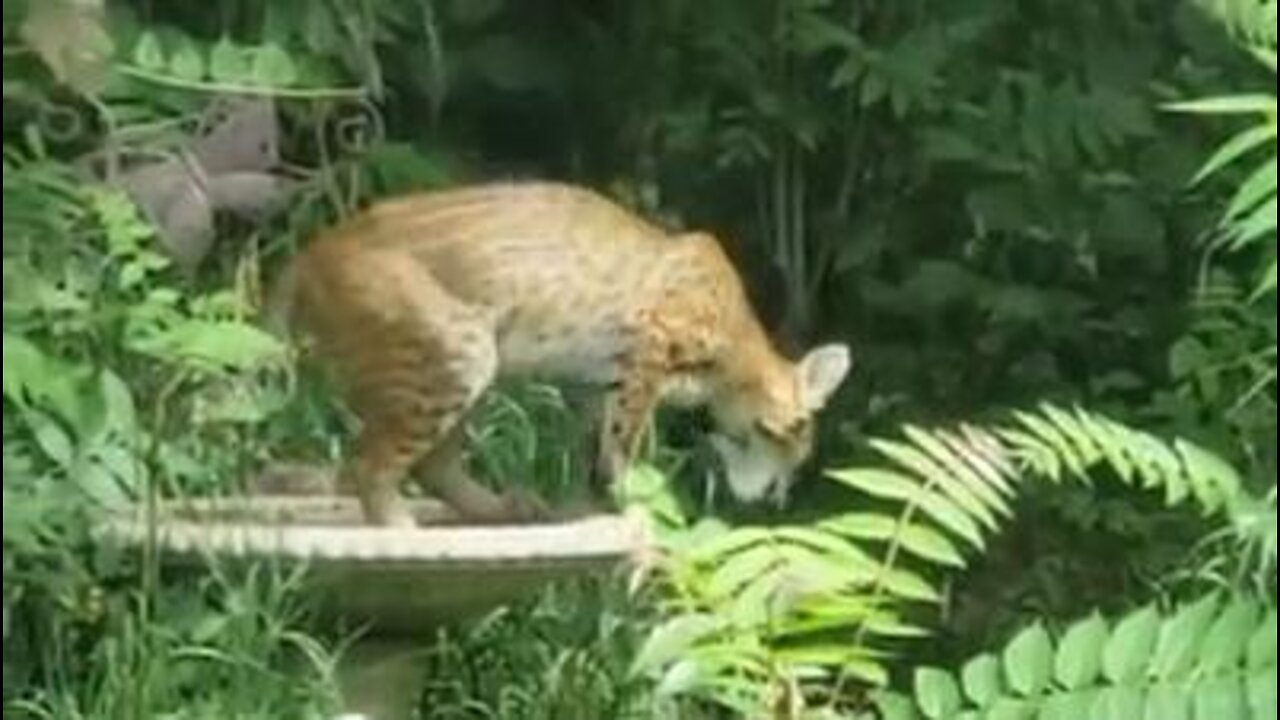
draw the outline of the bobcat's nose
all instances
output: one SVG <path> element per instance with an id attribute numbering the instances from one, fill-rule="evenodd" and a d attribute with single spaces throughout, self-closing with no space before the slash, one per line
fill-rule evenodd
<path id="1" fill-rule="evenodd" d="M 777 501 L 780 487 L 783 498 L 786 492 L 783 469 L 772 452 L 758 440 L 750 436 L 736 440 L 720 434 L 712 434 L 709 439 L 720 458 L 727 484 L 736 501 L 752 504 L 767 500 Z"/>

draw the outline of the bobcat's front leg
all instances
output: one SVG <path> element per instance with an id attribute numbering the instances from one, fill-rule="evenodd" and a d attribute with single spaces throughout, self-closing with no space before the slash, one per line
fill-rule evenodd
<path id="1" fill-rule="evenodd" d="M 643 433 L 658 402 L 660 383 L 655 375 L 636 367 L 605 400 L 596 465 L 595 475 L 601 485 L 616 494 L 629 466 L 637 457 Z"/>

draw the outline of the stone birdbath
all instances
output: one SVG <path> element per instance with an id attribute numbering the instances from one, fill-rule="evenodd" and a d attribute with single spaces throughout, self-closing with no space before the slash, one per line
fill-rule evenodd
<path id="1" fill-rule="evenodd" d="M 600 515 L 554 524 L 462 526 L 441 503 L 423 499 L 412 501 L 420 526 L 410 529 L 374 527 L 363 524 L 355 499 L 337 496 L 256 496 L 160 502 L 152 528 L 142 508 L 110 515 L 99 528 L 99 539 L 135 549 L 154 539 L 163 565 L 197 567 L 212 560 L 261 560 L 304 563 L 318 593 L 320 610 L 340 626 L 365 628 L 339 658 L 337 674 L 346 719 L 405 720 L 412 718 L 423 678 L 417 656 L 440 625 L 473 616 L 524 595 L 553 580 L 616 567 L 647 552 L 648 539 L 640 521 L 617 515 Z"/>

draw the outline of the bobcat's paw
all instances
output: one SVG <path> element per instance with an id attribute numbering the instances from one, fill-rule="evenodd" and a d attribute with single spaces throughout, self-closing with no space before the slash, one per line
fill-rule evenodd
<path id="1" fill-rule="evenodd" d="M 502 494 L 502 500 L 505 507 L 505 519 L 513 522 L 530 523 L 547 522 L 553 519 L 552 512 L 542 499 L 531 492 L 523 489 L 511 489 Z"/>

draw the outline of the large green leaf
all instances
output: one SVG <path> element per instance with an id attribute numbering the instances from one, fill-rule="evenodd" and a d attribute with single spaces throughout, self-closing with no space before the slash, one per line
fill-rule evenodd
<path id="1" fill-rule="evenodd" d="M 1277 717 L 1277 675 L 1274 667 L 1267 671 L 1254 674 L 1248 681 L 1248 700 L 1254 718 L 1260 720 L 1264 718 L 1268 719 Z"/>
<path id="2" fill-rule="evenodd" d="M 723 629 L 723 621 L 709 614 L 696 613 L 674 617 L 652 630 L 638 652 L 632 664 L 632 673 L 646 673 L 665 666 L 684 655 L 691 647 Z"/>
<path id="3" fill-rule="evenodd" d="M 962 670 L 961 677 L 965 694 L 973 703 L 982 708 L 990 707 L 1001 695 L 1003 686 L 1001 679 L 1001 666 L 998 658 L 993 655 L 987 654 L 976 657 L 966 664 Z"/>
<path id="4" fill-rule="evenodd" d="M 923 452 L 904 443 L 880 439 L 875 439 L 868 442 L 873 448 L 902 467 L 917 473 L 919 478 L 930 486 L 935 486 L 967 514 L 993 530 L 998 528 L 999 524 L 993 513 L 975 493 L 961 479 L 957 478 Z"/>
<path id="5" fill-rule="evenodd" d="M 1277 123 L 1271 122 L 1253 127 L 1235 136 L 1214 153 L 1197 172 L 1192 180 L 1193 184 L 1201 182 L 1231 163 L 1253 150 L 1270 141 L 1275 141 L 1277 134 Z"/>
<path id="6" fill-rule="evenodd" d="M 1244 656 L 1259 620 L 1259 609 L 1256 603 L 1250 600 L 1241 598 L 1232 602 L 1214 623 L 1208 632 L 1200 652 L 1200 667 L 1207 675 L 1228 670 L 1238 665 Z"/>
<path id="7" fill-rule="evenodd" d="M 954 678 L 944 671 L 932 668 L 921 668 L 915 672 L 915 691 L 917 702 L 924 715 L 931 720 L 943 720 L 949 718 L 958 712 L 961 706 L 961 696 L 959 688 Z"/>
<path id="8" fill-rule="evenodd" d="M 1216 594 L 1211 594 L 1184 608 L 1173 617 L 1163 623 L 1153 662 L 1152 671 L 1157 678 L 1170 681 L 1183 676 L 1191 670 L 1199 656 L 1204 639 L 1218 614 L 1221 604 Z"/>
<path id="9" fill-rule="evenodd" d="M 256 327 L 244 323 L 227 320 L 199 320 L 192 319 L 180 322 L 171 327 L 156 331 L 133 340 L 133 349 L 161 360 L 188 363 L 201 369 L 222 370 L 248 370 L 280 363 L 287 357 L 287 348 L 279 339 Z"/>
<path id="10" fill-rule="evenodd" d="M 1096 613 L 1089 618 L 1074 625 L 1067 631 L 1059 645 L 1055 662 L 1055 677 L 1060 684 L 1069 690 L 1078 690 L 1091 685 L 1097 678 L 1101 670 L 1102 652 L 1108 638 L 1107 623 Z"/>
<path id="11" fill-rule="evenodd" d="M 1167 108 L 1176 111 L 1203 114 L 1268 114 L 1274 118 L 1277 111 L 1277 100 L 1275 95 L 1255 94 L 1240 94 L 1242 95 L 1221 96 L 1168 104 Z"/>
<path id="12" fill-rule="evenodd" d="M 858 489 L 877 497 L 917 504 L 922 513 L 936 522 L 943 528 L 961 538 L 977 549 L 983 549 L 985 545 L 981 530 L 971 517 L 949 499 L 940 494 L 927 489 L 917 480 L 901 473 L 874 469 L 848 469 L 828 472 L 829 476 L 838 482 Z"/>
<path id="13" fill-rule="evenodd" d="M 1151 686 L 1148 690 L 1145 713 L 1141 720 L 1192 720 L 1193 707 L 1192 700 L 1192 688 L 1184 681 L 1179 681 L 1175 683 L 1159 683 Z"/>
<path id="14" fill-rule="evenodd" d="M 281 88 L 291 86 L 296 83 L 299 77 L 298 68 L 290 54 L 282 47 L 274 43 L 267 43 L 254 49 L 252 55 L 251 76 L 256 83 L 263 86 Z"/>
<path id="15" fill-rule="evenodd" d="M 848 513 L 822 522 L 821 526 L 837 534 L 853 538 L 889 542 L 897 542 L 906 550 L 919 557 L 952 567 L 961 568 L 965 566 L 964 558 L 951 542 L 943 535 L 929 528 L 913 523 L 902 524 L 898 519 L 867 513 Z"/>
<path id="16" fill-rule="evenodd" d="M 1054 651 L 1051 639 L 1043 625 L 1037 623 L 1019 633 L 1010 643 L 1003 653 L 1004 670 L 1010 688 L 1023 697 L 1034 696 L 1047 687 L 1052 677 L 1054 664 Z"/>
<path id="17" fill-rule="evenodd" d="M 1145 704 L 1142 690 L 1138 687 L 1127 685 L 1120 685 L 1102 690 L 1096 698 L 1093 710 L 1093 717 L 1098 719 L 1115 720 L 1129 719 L 1137 720 L 1143 716 Z"/>
<path id="18" fill-rule="evenodd" d="M 1195 720 L 1250 720 L 1245 689 L 1239 677 L 1233 676 L 1209 678 L 1197 683 L 1194 693 Z"/>
<path id="19" fill-rule="evenodd" d="M 907 425 L 902 429 L 907 438 L 936 462 L 948 471 L 974 495 L 978 496 L 985 505 L 1008 517 L 1012 515 L 1012 509 L 1001 494 L 992 485 L 961 457 L 950 449 L 942 440 L 932 434 L 912 425 Z"/>
<path id="20" fill-rule="evenodd" d="M 1269 197 L 1275 198 L 1277 187 L 1277 158 L 1273 158 L 1257 169 L 1243 182 L 1231 201 L 1224 215 L 1224 222 L 1229 222 L 1254 209 L 1260 202 Z"/>
<path id="21" fill-rule="evenodd" d="M 1160 617 L 1154 608 L 1148 607 L 1127 617 L 1117 625 L 1103 651 L 1103 673 L 1108 680 L 1116 684 L 1130 683 L 1138 679 L 1146 672 L 1156 645 L 1160 624 Z"/>
<path id="22" fill-rule="evenodd" d="M 1248 653 L 1248 666 L 1253 669 L 1275 666 L 1277 661 L 1277 612 L 1273 607 L 1255 633 L 1249 644 Z"/>

